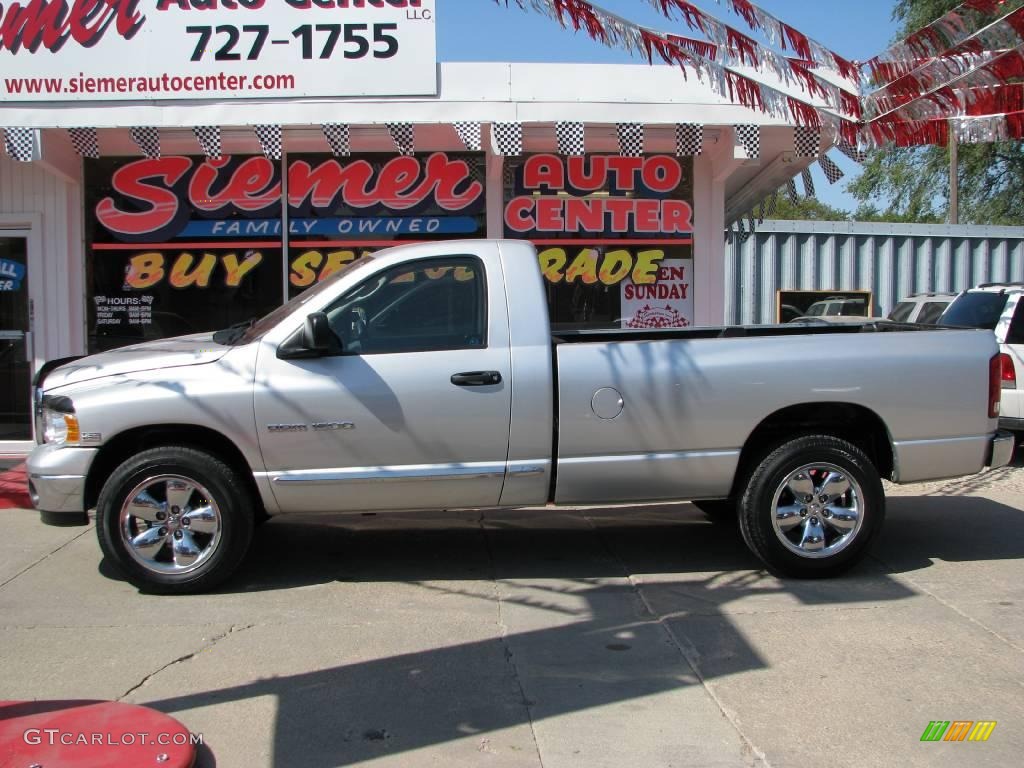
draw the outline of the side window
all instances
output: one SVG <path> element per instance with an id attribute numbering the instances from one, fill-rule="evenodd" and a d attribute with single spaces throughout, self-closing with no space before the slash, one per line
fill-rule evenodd
<path id="1" fill-rule="evenodd" d="M 889 319 L 896 322 L 905 322 L 910 316 L 914 308 L 914 303 L 910 302 L 900 302 L 893 310 L 890 315 Z"/>
<path id="2" fill-rule="evenodd" d="M 948 302 L 927 302 L 922 307 L 916 322 L 922 324 L 935 324 L 940 315 L 948 304 Z"/>
<path id="3" fill-rule="evenodd" d="M 1018 298 L 1005 343 L 1010 344 L 1024 344 L 1024 295 Z"/>
<path id="4" fill-rule="evenodd" d="M 486 347 L 486 285 L 481 261 L 472 257 L 448 257 L 418 261 L 394 267 L 372 276 L 325 310 L 332 329 L 341 342 L 345 354 L 373 354 L 479 348 Z"/>

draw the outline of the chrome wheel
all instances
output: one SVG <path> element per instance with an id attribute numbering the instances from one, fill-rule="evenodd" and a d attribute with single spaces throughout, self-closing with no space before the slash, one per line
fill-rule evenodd
<path id="1" fill-rule="evenodd" d="M 772 506 L 772 524 L 777 537 L 788 550 L 804 558 L 824 558 L 832 556 L 843 550 L 855 540 L 863 524 L 863 494 L 859 485 L 847 472 L 835 465 L 823 462 L 803 465 L 788 475 L 775 491 Z"/>
<path id="2" fill-rule="evenodd" d="M 167 474 L 148 478 L 133 488 L 126 496 L 119 513 L 119 529 L 125 549 L 133 559 L 149 571 L 164 574 L 184 574 L 199 568 L 216 550 L 221 540 L 222 518 L 219 506 L 204 486 L 184 476 Z"/>

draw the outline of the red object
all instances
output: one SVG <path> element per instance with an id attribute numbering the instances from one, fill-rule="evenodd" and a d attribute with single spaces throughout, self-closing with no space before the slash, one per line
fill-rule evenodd
<path id="1" fill-rule="evenodd" d="M 0 471 L 0 509 L 13 508 L 31 509 L 33 507 L 27 489 L 27 476 L 24 462 L 23 462 L 7 470 Z"/>
<path id="2" fill-rule="evenodd" d="M 1002 388 L 1016 389 L 1016 378 L 1014 362 L 1009 354 L 1002 352 L 999 356 L 1001 367 L 1001 376 Z"/>
<path id="3" fill-rule="evenodd" d="M 989 367 L 988 418 L 997 418 L 999 414 L 1001 395 L 1001 381 L 1002 369 L 1001 354 L 997 354 L 991 358 Z"/>
<path id="4" fill-rule="evenodd" d="M 39 765 L 48 768 L 140 768 L 147 765 L 156 768 L 189 768 L 194 765 L 197 750 L 191 742 L 194 738 L 182 724 L 167 715 L 142 706 L 104 701 L 0 701 L 0 766 L 25 767 Z"/>

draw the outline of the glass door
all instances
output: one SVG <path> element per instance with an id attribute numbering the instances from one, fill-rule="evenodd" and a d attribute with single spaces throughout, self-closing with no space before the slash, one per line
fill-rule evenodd
<path id="1" fill-rule="evenodd" d="M 32 367 L 31 304 L 29 293 L 28 256 L 28 233 L 22 235 L 8 232 L 0 232 L 0 394 L 0 444 L 32 440 L 33 425 L 31 386 Z"/>

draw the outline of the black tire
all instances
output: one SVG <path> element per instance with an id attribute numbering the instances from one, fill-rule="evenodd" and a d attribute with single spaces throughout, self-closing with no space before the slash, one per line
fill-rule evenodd
<path id="1" fill-rule="evenodd" d="M 862 559 L 884 520 L 885 500 L 879 473 L 863 451 L 851 443 L 828 435 L 808 435 L 791 440 L 778 446 L 759 462 L 746 483 L 739 504 L 739 522 L 743 537 L 749 548 L 775 573 L 800 578 L 822 578 L 834 576 L 848 569 Z M 815 463 L 833 466 L 845 474 L 851 489 L 834 503 L 819 504 L 820 498 L 813 498 L 814 507 L 806 506 L 782 483 L 795 472 Z M 780 506 L 803 507 L 799 510 L 800 520 L 788 532 L 776 531 L 773 523 L 776 492 L 780 492 Z M 843 535 L 831 527 L 844 518 L 837 511 L 848 517 L 851 513 L 844 508 L 854 494 L 859 496 L 859 524 L 842 539 Z M 819 554 L 806 551 L 795 538 L 817 541 L 816 531 L 824 533 L 824 547 Z M 817 489 L 816 480 L 824 477 L 820 469 L 812 469 L 800 483 L 811 482 Z M 828 554 L 827 549 L 836 546 L 835 554 Z M 784 545 L 783 538 L 789 538 L 791 546 Z"/>
<path id="2" fill-rule="evenodd" d="M 122 571 L 130 583 L 146 592 L 164 594 L 190 594 L 209 590 L 230 576 L 243 559 L 251 541 L 257 508 L 243 479 L 235 470 L 214 455 L 190 447 L 170 446 L 143 451 L 122 463 L 105 482 L 97 503 L 97 534 L 103 554 Z M 122 528 L 121 511 L 133 491 L 161 476 L 172 476 L 195 484 L 196 490 L 189 496 L 192 506 L 182 507 L 180 517 L 174 515 L 173 522 L 151 523 L 129 515 L 126 526 L 146 525 L 129 531 L 145 533 L 150 527 L 171 526 L 176 530 L 165 535 L 155 531 L 166 543 L 154 545 L 150 568 L 129 552 L 128 535 Z M 158 568 L 174 569 L 179 567 L 170 536 L 177 538 L 180 532 L 198 548 L 207 544 L 194 564 L 180 566 L 183 572 L 159 572 Z M 216 523 L 197 518 L 192 529 L 187 528 L 185 509 L 197 509 L 202 506 L 217 510 Z M 164 481 L 164 505 L 154 504 L 150 508 L 167 517 L 171 485 Z M 160 502 L 159 481 L 154 481 L 153 486 L 145 489 L 156 502 Z M 173 490 L 189 488 L 172 478 Z M 201 532 L 200 524 L 215 530 L 217 534 Z M 166 557 L 170 562 L 157 562 L 158 557 Z"/>
<path id="3" fill-rule="evenodd" d="M 736 502 L 730 499 L 723 500 L 701 500 L 692 502 L 711 522 L 719 524 L 736 524 L 738 512 Z"/>

